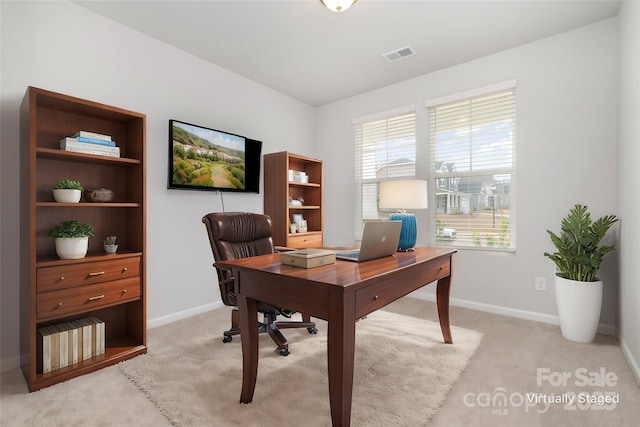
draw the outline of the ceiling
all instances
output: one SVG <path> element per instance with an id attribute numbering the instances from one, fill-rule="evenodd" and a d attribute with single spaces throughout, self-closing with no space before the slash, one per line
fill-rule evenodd
<path id="1" fill-rule="evenodd" d="M 319 0 L 151 1 L 80 1 L 74 3 L 196 56 L 314 106 L 319 106 L 521 45 L 617 15 L 620 2 L 616 0 L 571 0 L 503 1 L 360 0 L 347 11 L 340 13 L 329 12 Z M 390 64 L 382 54 L 410 45 L 416 54 Z"/>

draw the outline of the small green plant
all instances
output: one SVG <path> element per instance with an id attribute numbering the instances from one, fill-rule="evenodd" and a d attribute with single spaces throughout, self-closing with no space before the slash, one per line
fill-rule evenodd
<path id="1" fill-rule="evenodd" d="M 106 245 L 111 246 L 116 244 L 116 236 L 114 235 L 106 237 L 103 241 L 103 244 Z"/>
<path id="2" fill-rule="evenodd" d="M 588 282 L 598 281 L 597 274 L 604 256 L 615 249 L 614 246 L 603 245 L 599 246 L 600 242 L 613 224 L 618 221 L 615 215 L 604 216 L 592 222 L 587 206 L 577 204 L 561 222 L 561 232 L 559 236 L 549 230 L 546 230 L 556 248 L 557 252 L 551 253 L 543 253 L 556 264 L 558 276 L 570 280 Z"/>
<path id="3" fill-rule="evenodd" d="M 60 224 L 52 228 L 48 232 L 48 237 L 61 238 L 70 238 L 87 237 L 94 236 L 94 228 L 90 225 L 81 223 L 77 220 L 72 220 L 64 221 Z"/>
<path id="4" fill-rule="evenodd" d="M 60 181 L 55 184 L 54 189 L 74 189 L 78 190 L 83 191 L 83 188 L 80 182 L 73 180 L 67 179 L 65 179 Z"/>

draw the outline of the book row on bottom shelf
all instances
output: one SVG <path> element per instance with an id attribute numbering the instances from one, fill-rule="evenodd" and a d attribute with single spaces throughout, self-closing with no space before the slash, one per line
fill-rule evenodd
<path id="1" fill-rule="evenodd" d="M 38 329 L 39 340 L 42 347 L 42 373 L 47 373 L 91 358 L 105 352 L 105 323 L 92 315 L 78 320 L 45 326 Z"/>

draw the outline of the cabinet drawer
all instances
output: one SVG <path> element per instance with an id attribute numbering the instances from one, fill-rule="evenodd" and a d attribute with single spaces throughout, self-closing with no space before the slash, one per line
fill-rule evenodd
<path id="1" fill-rule="evenodd" d="M 401 297 L 433 281 L 437 280 L 450 274 L 450 259 L 435 261 L 426 266 L 426 270 L 423 273 L 426 279 L 421 279 L 412 273 L 401 273 L 393 283 L 384 282 L 370 285 L 356 291 L 356 316 L 361 317 L 381 308 Z"/>
<path id="2" fill-rule="evenodd" d="M 51 318 L 57 318 L 77 313 L 85 312 L 120 303 L 139 299 L 141 294 L 139 277 L 135 277 L 109 282 L 41 293 L 37 294 L 37 320 L 45 320 Z"/>
<path id="3" fill-rule="evenodd" d="M 293 236 L 289 236 L 287 240 L 287 247 L 299 249 L 303 248 L 318 247 L 322 247 L 322 233 L 316 233 L 314 234 L 302 234 Z"/>
<path id="4" fill-rule="evenodd" d="M 140 275 L 140 256 L 121 258 L 110 260 L 105 260 L 69 265 L 37 268 L 37 292 L 43 292 L 74 287 L 79 286 L 116 280 L 131 277 L 135 277 Z"/>

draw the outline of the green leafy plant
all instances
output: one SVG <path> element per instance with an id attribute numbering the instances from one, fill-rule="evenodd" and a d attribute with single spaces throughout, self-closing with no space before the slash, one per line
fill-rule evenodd
<path id="1" fill-rule="evenodd" d="M 60 181 L 55 184 L 54 189 L 74 189 L 78 190 L 83 191 L 83 188 L 80 182 L 73 180 L 67 179 L 65 179 Z"/>
<path id="2" fill-rule="evenodd" d="M 103 244 L 111 246 L 116 244 L 116 239 L 118 238 L 114 235 L 106 237 L 103 241 Z"/>
<path id="3" fill-rule="evenodd" d="M 548 257 L 556 264 L 558 276 L 571 280 L 589 282 L 598 281 L 596 276 L 600 268 L 604 256 L 616 248 L 612 246 L 599 244 L 614 223 L 618 221 L 615 215 L 606 215 L 592 222 L 587 206 L 577 204 L 561 222 L 561 232 L 559 236 L 551 231 L 547 230 L 557 251 L 553 253 L 544 252 L 544 255 Z"/>
<path id="4" fill-rule="evenodd" d="M 50 237 L 59 238 L 68 238 L 87 237 L 94 236 L 94 229 L 91 225 L 80 223 L 77 219 L 65 221 L 49 230 L 47 235 Z"/>

